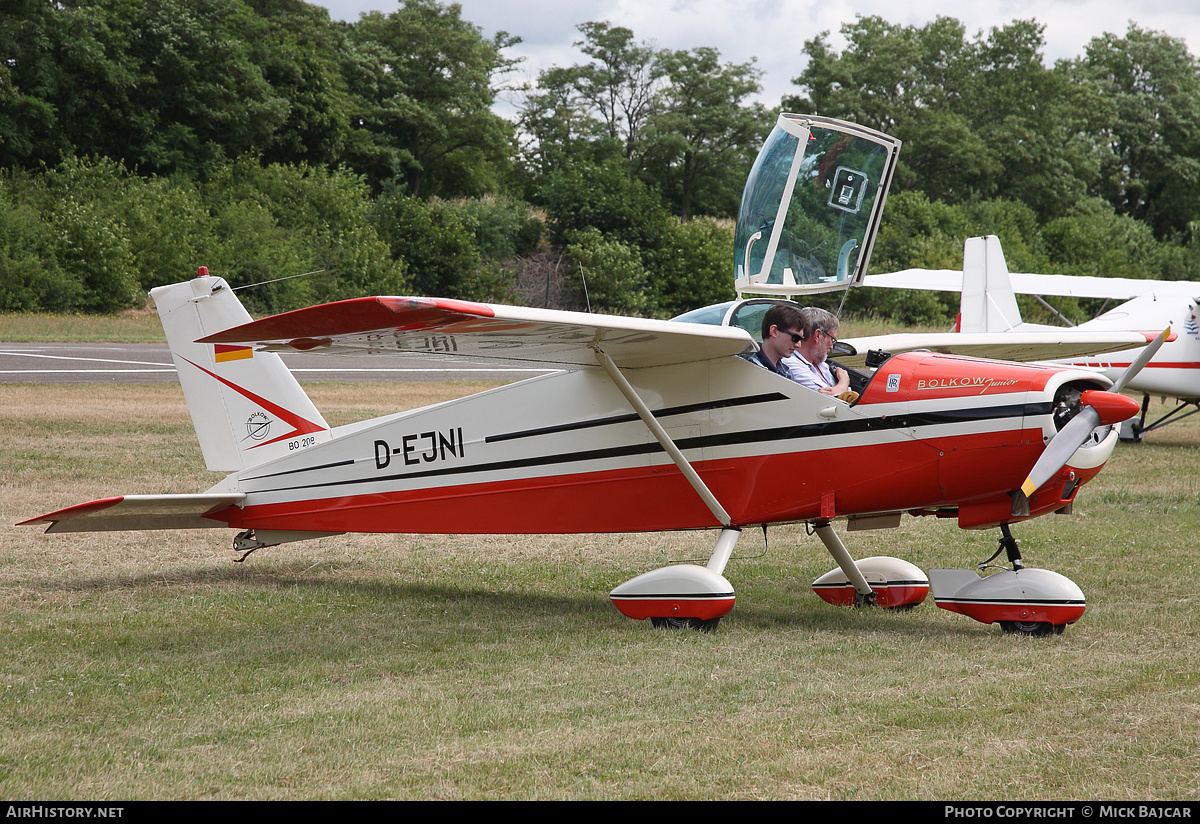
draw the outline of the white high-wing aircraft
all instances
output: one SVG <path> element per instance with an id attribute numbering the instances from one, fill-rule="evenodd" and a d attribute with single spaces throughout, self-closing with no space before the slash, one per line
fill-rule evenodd
<path id="1" fill-rule="evenodd" d="M 1008 525 L 1070 508 L 1080 488 L 1101 470 L 1118 440 L 1113 426 L 1137 413 L 1137 403 L 1117 391 L 1162 341 L 1159 337 L 1117 383 L 1086 370 L 914 351 L 843 352 L 859 397 L 851 403 L 821 394 L 748 360 L 773 299 L 753 298 L 702 309 L 674 321 L 595 315 L 424 297 L 361 297 L 252 321 L 226 282 L 202 269 L 198 278 L 152 290 L 208 469 L 230 473 L 205 493 L 111 496 L 29 519 L 52 533 L 205 527 L 235 529 L 234 550 L 243 551 L 340 533 L 578 533 L 707 529 L 718 534 L 708 565 L 678 564 L 643 573 L 609 593 L 622 614 L 664 626 L 711 627 L 734 607 L 733 587 L 723 575 L 741 531 L 748 526 L 807 521 L 839 565 L 813 587 L 827 602 L 914 606 L 931 590 L 939 606 L 1024 634 L 1060 631 L 1084 612 L 1083 594 L 1071 580 L 1048 570 L 1024 567 Z M 781 114 L 748 179 L 735 240 L 737 289 L 787 297 L 862 282 L 900 142 L 877 132 L 825 118 Z M 559 364 L 560 371 L 433 406 L 331 429 L 276 353 L 282 350 L 383 357 L 398 352 L 452 360 L 489 358 Z M 904 514 L 956 519 L 962 528 L 1000 528 L 1012 568 L 982 577 L 974 570 L 922 570 L 896 558 L 852 559 L 831 525 L 841 518 L 853 529 L 896 527 Z M 1040 332 L 954 337 L 972 352 L 1012 352 L 1032 361 L 1071 345 L 1128 349 L 1147 340 L 1129 331 L 1080 337 Z M 912 349 L 908 339 L 869 343 Z"/>
<path id="2" fill-rule="evenodd" d="M 1194 282 L 1015 273 L 1009 273 L 999 239 L 994 236 L 968 238 L 964 245 L 964 271 L 914 269 L 865 277 L 866 286 L 961 292 L 960 333 L 1029 332 L 1063 329 L 1023 322 L 1014 294 L 1032 295 L 1057 315 L 1043 296 L 1094 298 L 1125 301 L 1095 318 L 1073 327 L 1075 332 L 1157 331 L 1169 326 L 1176 331 L 1140 373 L 1129 380 L 1125 391 L 1143 395 L 1140 416 L 1120 424 L 1120 439 L 1139 442 L 1145 433 L 1200 412 L 1200 283 Z M 1115 381 L 1137 356 L 1137 349 L 1107 353 L 1094 352 L 1072 355 L 1063 352 L 1051 362 L 1094 371 Z M 1147 424 L 1150 397 L 1176 400 L 1177 405 L 1163 416 Z"/>

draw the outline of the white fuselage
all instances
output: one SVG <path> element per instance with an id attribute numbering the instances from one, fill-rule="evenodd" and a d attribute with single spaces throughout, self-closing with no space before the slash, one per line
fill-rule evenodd
<path id="1" fill-rule="evenodd" d="M 1115 331 L 1123 330 L 1160 331 L 1169 326 L 1176 336 L 1174 340 L 1167 341 L 1144 369 L 1130 380 L 1126 387 L 1127 391 L 1183 400 L 1200 400 L 1200 322 L 1197 317 L 1197 304 L 1193 293 L 1200 293 L 1200 284 L 1182 282 L 1177 285 L 1159 287 L 1154 292 L 1137 297 L 1092 320 L 1080 325 L 1078 330 Z M 1058 364 L 1074 366 L 1097 371 L 1115 382 L 1137 355 L 1138 349 L 1084 358 L 1054 361 Z"/>

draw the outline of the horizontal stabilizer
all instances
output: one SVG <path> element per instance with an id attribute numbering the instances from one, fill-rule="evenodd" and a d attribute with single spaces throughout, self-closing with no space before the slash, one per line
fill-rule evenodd
<path id="1" fill-rule="evenodd" d="M 47 524 L 46 533 L 205 528 L 228 527 L 227 523 L 213 516 L 240 503 L 245 497 L 245 493 L 205 493 L 198 494 L 136 495 L 111 497 L 76 505 L 21 522 L 17 525 Z"/>
<path id="2" fill-rule="evenodd" d="M 201 343 L 250 345 L 260 350 L 344 354 L 386 354 L 425 355 L 442 359 L 499 360 L 558 364 L 570 368 L 598 366 L 594 350 L 601 349 L 619 366 L 633 368 L 694 362 L 754 351 L 755 345 L 746 331 L 737 328 L 420 297 L 368 297 L 315 306 L 254 321 L 202 338 Z"/>
<path id="3" fill-rule="evenodd" d="M 861 367 L 869 350 L 881 350 L 894 354 L 917 350 L 1018 362 L 1035 362 L 1101 354 L 1143 347 L 1153 339 L 1154 333 L 1127 331 L 1109 331 L 1043 330 L 1034 332 L 952 333 L 907 333 L 850 339 L 842 341 L 854 347 L 858 354 L 851 356 L 838 354 L 834 356 L 838 363 L 848 367 Z"/>

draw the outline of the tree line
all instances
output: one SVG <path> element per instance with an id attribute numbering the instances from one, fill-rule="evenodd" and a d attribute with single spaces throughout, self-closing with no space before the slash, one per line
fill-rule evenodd
<path id="1" fill-rule="evenodd" d="M 606 21 L 580 23 L 577 63 L 545 69 L 524 85 L 506 51 L 520 39 L 504 31 L 487 38 L 453 3 L 403 0 L 392 13 L 370 12 L 347 24 L 299 0 L 5 0 L 0 37 L 0 310 L 109 312 L 143 304 L 147 289 L 187 277 L 201 263 L 238 285 L 266 284 L 245 293 L 254 311 L 280 311 L 310 302 L 367 294 L 422 294 L 549 305 L 551 280 L 560 285 L 553 305 L 665 317 L 732 296 L 732 227 L 746 174 L 777 112 L 756 102 L 762 73 L 754 64 L 725 62 L 716 48 L 661 49 Z M 871 269 L 959 268 L 965 236 L 999 234 L 1013 270 L 1200 280 L 1200 65 L 1180 40 L 1131 25 L 1125 34 L 1097 37 L 1077 59 L 1044 65 L 1042 26 L 1023 20 L 969 37 L 960 21 L 944 17 L 917 28 L 863 16 L 841 28 L 846 47 L 836 52 L 823 32 L 803 44 L 804 66 L 779 108 L 843 118 L 898 136 L 905 143 Z M 908 321 L 941 322 L 954 311 L 949 297 L 857 289 L 847 306 Z M 494 111 L 500 94 L 516 103 L 511 119 Z"/>

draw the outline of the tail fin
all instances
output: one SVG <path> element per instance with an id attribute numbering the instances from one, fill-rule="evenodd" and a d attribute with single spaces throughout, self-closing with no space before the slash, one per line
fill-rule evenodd
<path id="1" fill-rule="evenodd" d="M 252 320 L 223 278 L 209 276 L 203 266 L 195 280 L 153 289 L 150 294 L 158 310 L 207 467 L 216 471 L 238 471 L 286 454 L 299 446 L 330 440 L 329 426 L 277 354 L 236 347 L 195 343 L 200 338 Z"/>
<path id="2" fill-rule="evenodd" d="M 1019 326 L 1022 322 L 999 239 L 995 236 L 968 238 L 964 245 L 964 261 L 962 285 L 960 332 L 992 332 L 1009 331 Z"/>

